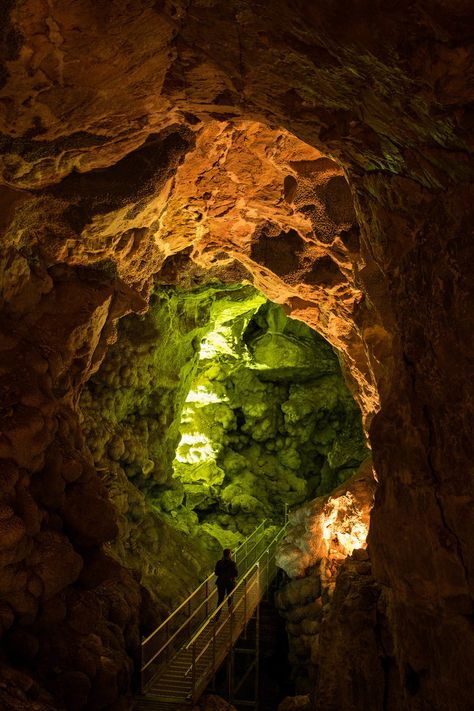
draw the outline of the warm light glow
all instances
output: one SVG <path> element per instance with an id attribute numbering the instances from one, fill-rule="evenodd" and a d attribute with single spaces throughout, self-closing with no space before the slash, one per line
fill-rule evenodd
<path id="1" fill-rule="evenodd" d="M 368 531 L 368 527 L 361 518 L 362 513 L 358 508 L 354 498 L 349 491 L 343 496 L 341 496 L 336 499 L 330 499 L 324 509 L 324 519 L 322 525 L 322 534 L 327 544 L 329 550 L 341 548 L 345 556 L 350 555 L 354 549 L 365 548 Z"/>

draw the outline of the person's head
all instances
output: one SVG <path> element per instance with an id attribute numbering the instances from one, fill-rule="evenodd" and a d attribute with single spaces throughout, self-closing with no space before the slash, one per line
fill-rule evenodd
<path id="1" fill-rule="evenodd" d="M 223 550 L 223 554 L 224 558 L 231 558 L 232 553 L 231 549 L 227 548 Z"/>

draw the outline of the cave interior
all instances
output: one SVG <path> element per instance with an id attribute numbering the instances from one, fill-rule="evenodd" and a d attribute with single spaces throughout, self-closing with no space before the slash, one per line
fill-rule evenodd
<path id="1" fill-rule="evenodd" d="M 289 512 L 289 529 L 277 557 L 286 577 L 274 600 L 285 626 L 294 694 L 279 704 L 282 711 L 467 711 L 474 708 L 473 394 L 473 238 L 474 12 L 469 0 L 409 0 L 351 3 L 239 0 L 114 0 L 5 0 L 2 7 L 0 70 L 0 707 L 8 711 L 129 711 L 136 691 L 141 640 L 210 572 L 223 547 L 235 548 L 263 519 L 278 525 Z M 223 699 L 205 696 L 199 711 L 232 709 Z"/>

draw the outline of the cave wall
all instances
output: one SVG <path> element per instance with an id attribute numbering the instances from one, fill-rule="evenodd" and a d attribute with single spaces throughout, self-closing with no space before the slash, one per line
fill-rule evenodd
<path id="1" fill-rule="evenodd" d="M 199 0 L 195 2 L 51 2 L 10 0 L 3 5 L 0 105 L 1 133 L 2 435 L 4 510 L 2 621 L 11 633 L 37 625 L 55 594 L 65 601 L 64 619 L 73 619 L 74 594 L 123 585 L 123 573 L 109 571 L 106 581 L 87 577 L 104 540 L 114 535 L 113 513 L 86 456 L 75 410 L 81 385 L 94 372 L 114 334 L 114 321 L 126 312 L 145 309 L 153 273 L 171 280 L 201 270 L 237 281 L 246 277 L 341 349 L 365 416 L 379 482 L 369 537 L 373 576 L 381 587 L 405 708 L 454 710 L 470 707 L 474 649 L 472 625 L 472 362 L 471 358 L 472 310 L 472 7 L 466 0 L 351 4 Z M 135 597 L 126 614 L 117 616 L 105 602 L 87 630 L 67 629 L 75 640 L 89 638 L 96 626 L 117 624 L 122 636 L 113 653 L 94 650 L 95 665 L 84 661 L 77 685 L 89 708 L 112 708 L 130 673 L 125 638 L 128 624 L 136 638 Z M 35 627 L 29 657 L 47 660 L 45 634 Z M 67 570 L 48 572 L 58 548 L 71 562 Z M 64 662 L 55 679 L 46 678 L 60 698 Z M 318 681 L 321 691 L 330 687 L 323 674 Z M 117 668 L 99 660 L 121 658 Z"/>
<path id="2" fill-rule="evenodd" d="M 370 708 L 382 708 L 386 690 L 384 668 L 393 662 L 388 649 L 381 642 L 391 635 L 387 624 L 383 625 L 379 602 L 381 589 L 371 574 L 371 566 L 366 542 L 376 485 L 371 458 L 365 460 L 351 478 L 325 495 L 309 501 L 289 514 L 286 535 L 276 550 L 276 563 L 286 575 L 281 575 L 274 600 L 279 613 L 286 621 L 292 677 L 297 695 L 307 696 L 308 703 L 319 709 L 356 707 L 364 704 Z M 340 654 L 341 664 L 334 664 Z"/>
<path id="3" fill-rule="evenodd" d="M 73 400 L 75 378 L 103 355 L 112 326 L 107 314 L 114 312 L 112 287 L 96 277 L 80 280 L 66 267 L 43 273 L 47 287 L 39 297 L 36 310 L 27 311 L 24 320 L 9 314 L 2 314 L 2 529 L 1 546 L 2 640 L 3 660 L 31 670 L 61 704 L 71 697 L 71 708 L 83 708 L 90 698 L 90 708 L 106 708 L 126 693 L 139 641 L 140 588 L 132 576 L 102 553 L 101 544 L 117 535 L 115 512 L 89 458 L 83 452 L 83 438 Z M 35 696 L 32 680 L 7 675 L 13 687 L 15 679 L 26 700 L 17 708 L 28 708 Z M 36 697 L 41 689 L 36 684 Z"/>

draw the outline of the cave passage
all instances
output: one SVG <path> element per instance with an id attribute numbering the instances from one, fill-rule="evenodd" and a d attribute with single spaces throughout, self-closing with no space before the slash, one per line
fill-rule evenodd
<path id="1" fill-rule="evenodd" d="M 290 662 L 302 667 L 311 711 L 461 711 L 474 707 L 474 491 L 473 462 L 474 204 L 474 2 L 467 0 L 343 3 L 239 0 L 117 0 L 4 0 L 1 7 L 0 86 L 0 633 L 0 707 L 22 711 L 128 711 L 140 634 L 158 622 L 211 571 L 223 544 L 237 541 L 262 516 L 281 517 L 286 503 L 294 507 L 279 561 L 291 579 L 279 602 L 290 635 Z M 345 365 L 344 379 L 333 351 L 253 290 L 250 284 L 329 340 Z M 340 486 L 365 455 L 358 411 L 343 383 L 346 377 L 361 409 L 365 435 L 374 455 Z M 370 527 L 365 551 L 357 545 Z"/>
<path id="2" fill-rule="evenodd" d="M 97 469 L 102 473 L 120 517 L 120 535 L 111 548 L 122 563 L 139 568 L 143 581 L 154 597 L 169 605 L 208 573 L 221 547 L 234 547 L 263 519 L 281 522 L 286 509 L 329 492 L 353 475 L 368 453 L 364 443 L 360 411 L 344 381 L 337 355 L 324 339 L 302 322 L 287 317 L 282 307 L 271 302 L 251 285 L 214 283 L 190 289 L 156 286 L 147 315 L 125 317 L 120 323 L 118 340 L 82 395 L 81 405 L 84 432 Z M 185 553 L 181 552 L 183 536 L 187 540 Z M 166 528 L 167 546 L 161 545 Z"/>

